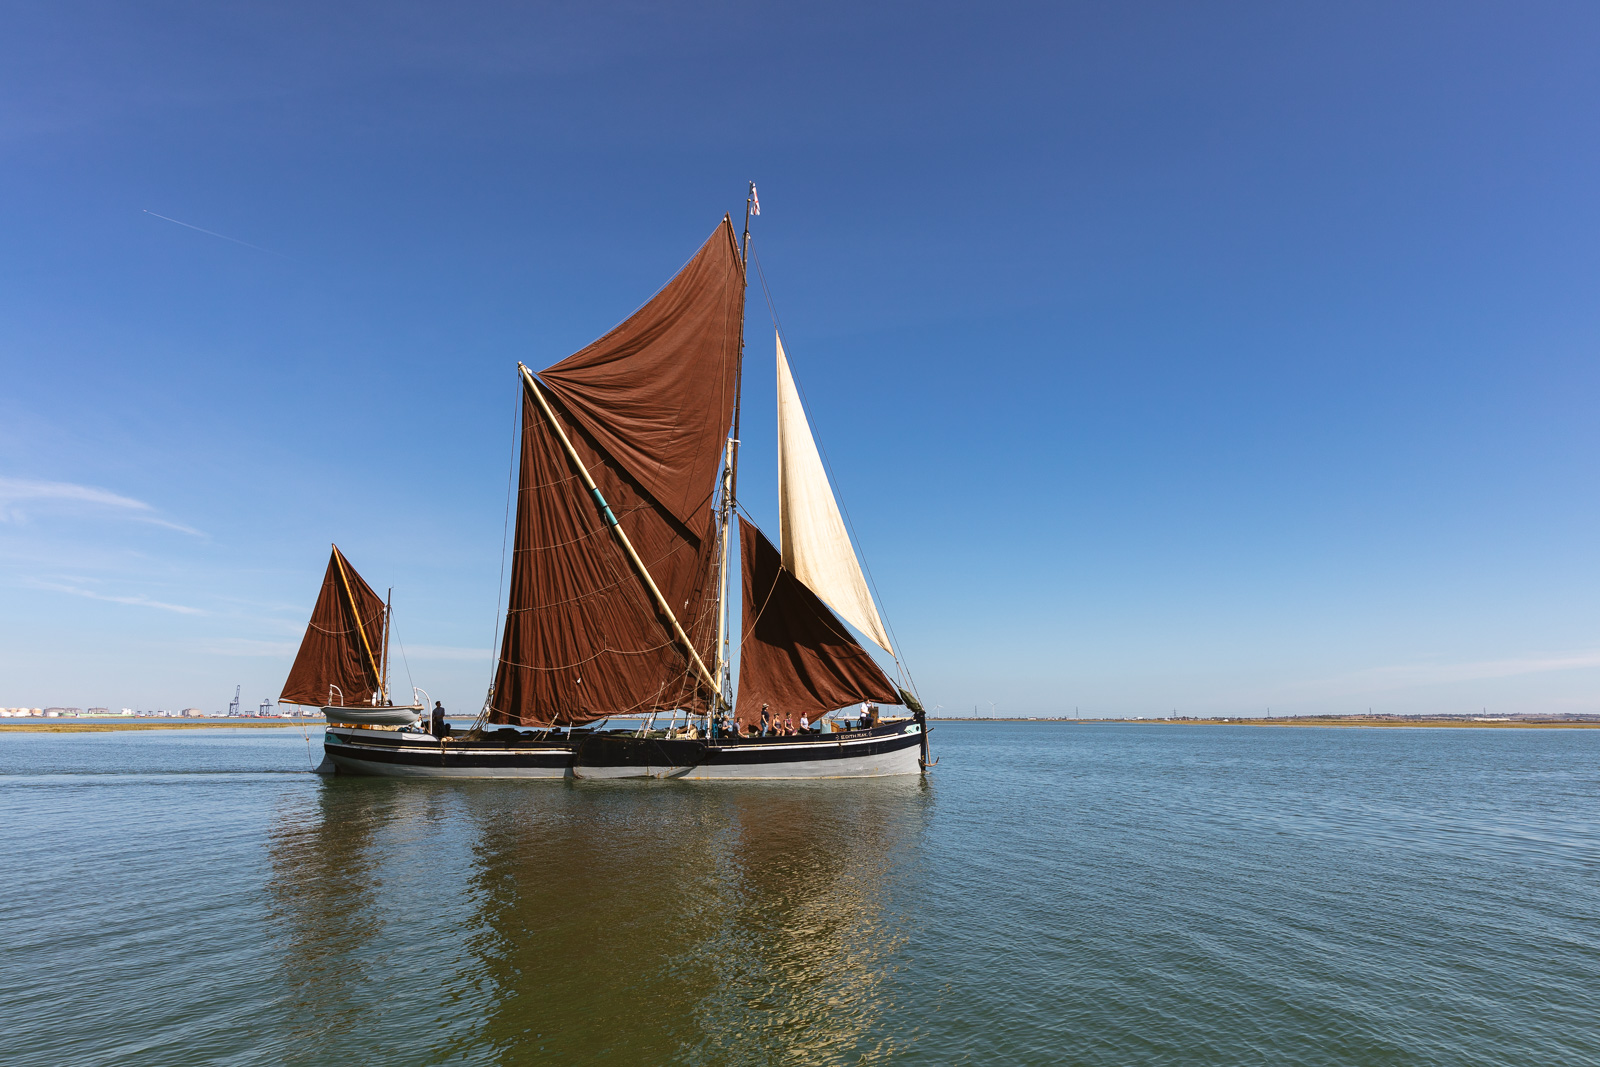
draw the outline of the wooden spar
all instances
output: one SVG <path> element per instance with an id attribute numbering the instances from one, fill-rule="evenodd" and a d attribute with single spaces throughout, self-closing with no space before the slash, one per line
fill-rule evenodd
<path id="1" fill-rule="evenodd" d="M 722 690 L 718 681 L 713 678 L 629 539 L 614 516 L 599 489 L 552 410 L 530 370 L 519 362 L 519 369 L 526 387 L 541 409 L 606 522 L 653 598 L 658 609 L 669 620 L 674 635 L 685 650 L 701 678 L 718 698 L 722 699 Z"/>
<path id="2" fill-rule="evenodd" d="M 369 665 L 373 670 L 375 679 L 382 685 L 382 676 L 374 657 L 362 623 L 360 611 L 355 603 L 345 570 L 343 557 L 334 544 L 334 556 L 339 568 L 341 580 L 347 596 L 347 602 L 356 621 L 358 631 Z"/>

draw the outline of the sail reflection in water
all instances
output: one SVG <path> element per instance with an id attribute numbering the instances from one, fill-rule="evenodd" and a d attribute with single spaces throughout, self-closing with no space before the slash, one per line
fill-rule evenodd
<path id="1" fill-rule="evenodd" d="M 286 815 L 272 848 L 272 899 L 284 930 L 282 973 L 295 991 L 297 1062 L 320 1061 L 343 1046 L 372 1051 L 375 1027 L 391 1033 L 376 1043 L 407 1052 L 518 1062 L 853 1062 L 885 1055 L 915 1039 L 895 1013 L 894 959 L 916 923 L 908 882 L 920 869 L 921 833 L 933 795 L 921 778 L 784 784 L 558 786 L 536 790 L 501 781 L 446 784 L 420 791 L 415 783 L 336 778 L 326 781 L 315 818 Z M 412 944 L 428 963 L 404 989 L 375 989 L 362 961 L 382 959 L 392 976 Z M 438 967 L 440 945 L 459 945 L 456 966 L 446 973 Z M 452 1022 L 439 1027 L 438 1000 L 455 1004 Z M 416 1006 L 417 1031 L 407 1024 L 407 1004 Z"/>
<path id="2" fill-rule="evenodd" d="M 904 875 L 917 861 L 916 818 L 883 817 L 882 806 L 916 806 L 927 798 L 922 783 L 901 781 L 881 795 L 869 797 L 865 790 L 833 789 L 821 797 L 775 790 L 739 795 L 733 802 L 737 833 L 724 857 L 726 913 L 716 935 L 697 946 L 698 960 L 716 979 L 697 1009 L 699 1050 L 712 1062 L 730 1062 L 757 1050 L 788 1062 L 843 1063 L 892 1051 L 889 1032 L 902 1044 L 912 1038 L 906 1027 L 892 1024 L 898 1009 L 887 980 L 913 914 L 902 892 Z"/>

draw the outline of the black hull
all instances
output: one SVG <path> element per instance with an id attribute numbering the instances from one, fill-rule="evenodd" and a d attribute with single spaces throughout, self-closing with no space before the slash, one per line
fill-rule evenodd
<path id="1" fill-rule="evenodd" d="M 325 736 L 325 752 L 339 773 L 404 777 L 521 778 L 563 778 L 568 775 L 573 753 L 573 743 L 565 738 L 539 738 L 510 731 L 514 736 L 492 734 L 480 740 L 440 739 L 413 732 L 329 728 Z"/>
<path id="2" fill-rule="evenodd" d="M 596 735 L 583 739 L 576 747 L 572 773 L 579 778 L 681 778 L 686 780 L 869 777 L 917 773 L 921 768 L 922 726 L 911 720 L 900 720 L 865 731 L 758 738 L 720 738 L 715 741 L 704 740 L 640 738 L 627 735 Z"/>
<path id="3" fill-rule="evenodd" d="M 329 728 L 324 750 L 338 772 L 347 774 L 442 778 L 679 778 L 687 780 L 874 777 L 918 773 L 923 740 L 920 723 L 900 719 L 866 731 L 759 738 L 722 738 L 715 741 L 636 736 L 627 732 L 535 735 L 513 730 L 496 731 L 480 739 L 437 739 L 415 732 Z"/>

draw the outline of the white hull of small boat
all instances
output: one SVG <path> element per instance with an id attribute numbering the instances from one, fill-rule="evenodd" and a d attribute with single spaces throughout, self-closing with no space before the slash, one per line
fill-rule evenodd
<path id="1" fill-rule="evenodd" d="M 404 706 L 370 705 L 326 706 L 321 709 L 330 724 L 374 725 L 381 726 L 403 726 L 418 722 L 422 717 L 425 710 L 421 705 Z"/>

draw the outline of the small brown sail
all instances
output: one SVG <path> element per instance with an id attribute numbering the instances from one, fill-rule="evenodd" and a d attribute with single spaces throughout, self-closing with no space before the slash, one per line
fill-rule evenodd
<path id="1" fill-rule="evenodd" d="M 316 706 L 369 704 L 382 687 L 379 665 L 384 650 L 385 604 L 334 546 L 308 627 L 280 697 L 280 702 Z"/>
<path id="2" fill-rule="evenodd" d="M 768 704 L 774 714 L 812 717 L 864 699 L 895 705 L 901 699 L 889 678 L 818 597 L 782 566 L 781 554 L 755 525 L 740 517 L 740 550 L 742 565 L 742 639 L 736 717 L 745 724 L 758 724 L 763 704 Z"/>
<path id="3" fill-rule="evenodd" d="M 711 505 L 723 443 L 731 421 L 743 312 L 743 276 L 731 225 L 726 218 L 692 261 L 646 305 L 605 337 L 539 375 L 553 414 L 703 661 L 713 662 L 717 606 L 711 578 L 716 562 L 716 523 Z M 579 725 L 608 717 L 676 708 L 706 711 L 712 698 L 578 474 L 549 419 L 525 387 L 518 499 L 507 615 L 490 708 L 490 722 L 524 725 Z"/>

